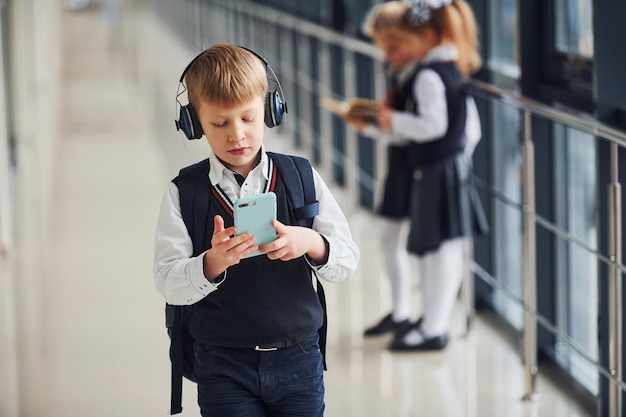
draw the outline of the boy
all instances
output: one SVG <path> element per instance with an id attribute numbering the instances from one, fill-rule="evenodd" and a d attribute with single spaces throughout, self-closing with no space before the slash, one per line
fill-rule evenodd
<path id="1" fill-rule="evenodd" d="M 316 198 L 319 202 L 319 210 L 311 228 L 297 226 L 280 171 L 264 150 L 263 139 L 268 89 L 267 63 L 246 48 L 221 43 L 212 46 L 194 59 L 184 73 L 190 105 L 197 116 L 197 121 L 210 146 L 208 178 L 212 187 L 207 222 L 209 242 L 203 253 L 193 257 L 193 245 L 181 215 L 179 193 L 175 179 L 169 186 L 163 199 L 156 234 L 154 272 L 157 289 L 171 305 L 193 305 L 192 334 L 195 339 L 195 378 L 198 385 L 198 402 L 203 416 L 322 416 L 324 409 L 323 365 L 317 330 L 323 325 L 323 312 L 313 285 L 313 273 L 328 282 L 340 282 L 349 278 L 357 266 L 360 251 L 352 240 L 346 218 L 319 174 L 313 169 Z M 256 245 L 253 237 L 247 233 L 236 235 L 232 215 L 232 203 L 239 198 L 273 190 L 277 197 L 277 220 L 272 224 L 277 233 L 276 239 L 267 245 Z M 257 250 L 263 254 L 243 259 Z"/>

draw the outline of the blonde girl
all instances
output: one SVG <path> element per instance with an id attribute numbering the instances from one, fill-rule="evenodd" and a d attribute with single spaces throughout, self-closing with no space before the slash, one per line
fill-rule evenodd
<path id="1" fill-rule="evenodd" d="M 379 110 L 376 126 L 350 121 L 357 129 L 388 141 L 391 146 L 406 146 L 406 171 L 409 176 L 408 218 L 386 224 L 383 241 L 396 249 L 401 243 L 418 258 L 422 298 L 420 319 L 396 331 L 389 348 L 393 350 L 438 350 L 447 347 L 450 320 L 463 273 L 464 240 L 475 232 L 486 233 L 486 226 L 481 207 L 468 180 L 473 149 L 481 137 L 480 124 L 474 101 L 465 94 L 464 79 L 481 68 L 481 60 L 477 45 L 477 27 L 471 8 L 464 0 L 432 0 L 410 2 L 390 1 L 373 8 L 364 23 L 365 32 L 383 52 L 386 60 L 394 70 L 394 85 Z M 405 305 L 410 302 L 411 282 L 408 273 L 391 276 L 393 304 L 398 300 Z M 400 195 L 393 195 L 385 190 L 383 205 L 406 200 Z M 394 259 L 391 250 L 383 251 L 386 259 Z"/>

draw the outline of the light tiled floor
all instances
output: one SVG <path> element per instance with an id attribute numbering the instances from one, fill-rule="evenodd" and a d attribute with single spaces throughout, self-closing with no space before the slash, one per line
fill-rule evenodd
<path id="1" fill-rule="evenodd" d="M 163 301 L 154 289 L 151 273 L 152 241 L 161 192 L 178 167 L 203 157 L 205 143 L 184 143 L 173 129 L 174 95 L 179 73 L 191 56 L 168 32 L 138 8 L 120 17 L 133 23 L 132 43 L 126 42 L 115 26 L 107 26 L 96 8 L 82 13 L 63 12 L 65 44 L 61 104 L 65 109 L 59 136 L 50 241 L 41 260 L 45 275 L 26 297 L 40 304 L 30 332 L 22 335 L 20 373 L 21 417 L 165 416 L 169 399 L 168 341 L 163 324 Z M 351 282 L 335 286 L 326 285 L 329 310 L 329 370 L 326 374 L 328 417 L 392 417 L 425 416 L 450 417 L 585 417 L 589 415 L 542 376 L 537 380 L 541 401 L 525 403 L 522 367 L 518 352 L 481 317 L 477 318 L 475 332 L 466 336 L 460 311 L 456 313 L 451 345 L 441 353 L 391 354 L 385 348 L 386 338 L 363 340 L 362 329 L 387 311 L 389 298 L 376 242 L 375 218 L 346 204 L 346 211 L 363 254 L 359 271 Z M 186 384 L 183 416 L 198 415 L 193 384 Z M 274 136 L 268 144 L 271 149 L 288 149 L 281 139 Z M 22 302 L 20 311 L 25 314 L 30 305 Z M 416 279 L 415 294 L 420 290 Z"/>

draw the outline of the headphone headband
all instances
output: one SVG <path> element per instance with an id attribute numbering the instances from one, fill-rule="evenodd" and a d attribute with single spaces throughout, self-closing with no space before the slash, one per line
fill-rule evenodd
<path id="1" fill-rule="evenodd" d="M 237 45 L 239 47 L 249 52 L 258 58 L 265 66 L 268 80 L 272 79 L 276 84 L 278 91 L 269 91 L 269 82 L 268 85 L 268 92 L 266 97 L 264 121 L 266 125 L 270 128 L 281 125 L 284 114 L 288 112 L 287 106 L 281 84 L 272 68 L 264 57 L 246 47 Z M 179 79 L 179 85 L 177 90 L 176 101 L 180 106 L 179 119 L 175 121 L 176 129 L 184 132 L 189 140 L 201 138 L 203 134 L 201 125 L 196 112 L 192 104 L 182 105 L 177 98 L 187 89 L 183 82 L 186 74 L 197 59 L 198 59 L 204 54 L 205 50 L 192 59 L 183 71 Z M 184 89 L 181 92 L 181 85 Z"/>

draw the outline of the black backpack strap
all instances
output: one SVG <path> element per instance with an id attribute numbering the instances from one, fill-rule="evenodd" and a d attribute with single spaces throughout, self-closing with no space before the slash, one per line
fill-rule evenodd
<path id="1" fill-rule="evenodd" d="M 170 339 L 171 380 L 170 416 L 182 412 L 182 396 L 183 374 L 183 359 L 182 336 L 182 311 L 181 306 L 177 306 L 166 304 L 166 325 Z"/>
<path id="2" fill-rule="evenodd" d="M 313 220 L 319 211 L 319 203 L 315 197 L 315 187 L 311 165 L 307 159 L 301 157 L 276 153 L 272 152 L 267 152 L 277 165 L 283 179 L 285 183 L 289 199 L 294 207 L 294 213 L 300 225 L 311 228 Z"/>
<path id="3" fill-rule="evenodd" d="M 268 152 L 268 154 L 274 161 L 277 165 L 285 184 L 289 198 L 294 208 L 294 213 L 300 225 L 311 228 L 315 217 L 319 211 L 319 203 L 316 199 L 315 186 L 312 169 L 310 163 L 307 159 L 297 156 Z M 324 370 L 327 370 L 326 355 L 327 327 L 327 316 L 325 292 L 320 280 L 316 276 L 317 291 L 318 297 L 323 310 L 324 317 L 322 327 L 318 330 L 320 350 L 322 353 Z"/>
<path id="4" fill-rule="evenodd" d="M 292 160 L 299 172 L 304 193 L 304 205 L 297 207 L 294 211 L 297 219 L 306 219 L 307 227 L 311 228 L 312 226 L 313 220 L 319 212 L 319 203 L 316 199 L 315 186 L 311 167 L 309 161 L 303 158 L 297 157 L 292 157 Z"/>
<path id="5" fill-rule="evenodd" d="M 179 190 L 179 194 L 181 214 L 193 243 L 193 256 L 196 256 L 203 252 L 206 247 L 207 240 L 206 219 L 209 207 L 211 185 L 208 176 L 209 168 L 208 158 L 188 167 L 181 169 L 178 176 L 174 181 Z"/>
<path id="6" fill-rule="evenodd" d="M 326 299 L 324 290 L 323 286 L 320 281 L 320 280 L 316 275 L 317 289 L 317 294 L 321 305 L 323 309 L 323 323 L 322 328 L 318 329 L 319 339 L 319 345 L 321 353 L 322 353 L 323 365 L 324 370 L 327 370 L 326 354 L 327 332 L 327 318 Z"/>
<path id="7" fill-rule="evenodd" d="M 173 181 L 178 186 L 181 214 L 193 243 L 193 256 L 200 254 L 204 249 L 208 236 L 206 228 L 206 216 L 208 215 L 211 185 L 208 178 L 209 166 L 208 159 L 182 169 Z M 193 361 L 192 352 L 186 352 L 185 346 L 189 349 L 189 344 L 184 344 L 184 339 L 190 337 L 188 327 L 191 320 L 192 306 L 177 306 L 166 304 L 166 325 L 170 340 L 171 380 L 171 394 L 170 415 L 182 413 L 182 396 L 183 376 L 193 381 L 193 375 L 188 361 Z"/>

